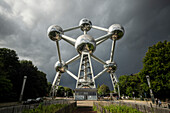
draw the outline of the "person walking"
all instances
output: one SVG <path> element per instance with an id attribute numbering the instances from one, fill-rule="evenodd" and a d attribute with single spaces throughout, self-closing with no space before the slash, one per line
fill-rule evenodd
<path id="1" fill-rule="evenodd" d="M 158 102 L 160 108 L 161 105 L 161 100 L 159 98 Z"/>
<path id="2" fill-rule="evenodd" d="M 155 99 L 156 103 L 156 108 L 158 104 L 158 99 L 157 98 Z"/>

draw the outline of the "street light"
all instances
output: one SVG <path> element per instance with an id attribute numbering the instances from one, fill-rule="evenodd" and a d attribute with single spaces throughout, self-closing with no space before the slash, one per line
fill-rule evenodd
<path id="1" fill-rule="evenodd" d="M 22 88 L 19 100 L 21 103 L 23 96 L 23 94 L 24 90 L 27 77 L 28 76 L 24 76 Z"/>
<path id="2" fill-rule="evenodd" d="M 146 75 L 147 80 L 150 91 L 151 98 L 153 105 L 155 101 L 154 99 L 154 96 L 151 88 L 150 79 L 149 75 Z"/>
<path id="3" fill-rule="evenodd" d="M 132 93 L 136 104 L 135 96 L 135 92 L 133 91 Z"/>

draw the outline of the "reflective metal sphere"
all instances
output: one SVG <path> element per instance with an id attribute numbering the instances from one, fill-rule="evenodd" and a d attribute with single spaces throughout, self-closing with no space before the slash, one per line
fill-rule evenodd
<path id="1" fill-rule="evenodd" d="M 61 63 L 58 61 L 57 61 L 54 67 L 55 67 L 56 71 L 57 72 L 61 71 L 59 72 L 64 73 L 66 71 L 64 70 L 68 68 L 67 64 L 66 66 L 64 61 L 61 62 L 63 63 Z"/>
<path id="2" fill-rule="evenodd" d="M 75 45 L 75 47 L 78 52 L 79 53 L 84 52 L 82 51 L 87 52 L 93 53 L 95 51 L 96 47 L 96 43 L 94 39 L 94 38 L 89 35 L 85 34 L 86 35 L 82 35 L 77 38 Z"/>
<path id="3" fill-rule="evenodd" d="M 54 25 L 52 25 L 48 28 L 47 33 L 48 37 L 52 40 L 54 41 L 58 41 L 61 40 L 61 35 L 59 34 L 63 34 L 63 30 L 60 26 Z"/>
<path id="4" fill-rule="evenodd" d="M 114 24 L 109 27 L 109 32 L 107 32 L 113 34 L 111 38 L 112 39 L 114 39 L 119 40 L 122 36 L 123 38 L 124 32 L 124 28 L 119 24 Z"/>
<path id="5" fill-rule="evenodd" d="M 88 19 L 86 18 L 84 18 L 80 20 L 79 25 L 80 27 L 81 25 L 81 30 L 84 31 L 89 31 L 90 30 L 92 26 L 92 22 Z"/>
<path id="6" fill-rule="evenodd" d="M 107 72 L 110 73 L 114 73 L 115 72 L 117 68 L 117 64 L 114 62 L 106 61 L 107 65 L 103 65 L 105 66 L 103 67 L 108 69 Z"/>

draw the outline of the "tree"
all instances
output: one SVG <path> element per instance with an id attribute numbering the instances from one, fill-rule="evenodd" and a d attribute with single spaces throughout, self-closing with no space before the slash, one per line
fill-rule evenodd
<path id="1" fill-rule="evenodd" d="M 65 92 L 68 97 L 71 96 L 73 96 L 73 92 L 72 89 L 68 88 L 69 87 L 64 87 Z"/>
<path id="2" fill-rule="evenodd" d="M 119 82 L 118 82 L 121 94 L 128 95 L 126 93 L 126 89 L 128 86 L 128 75 L 123 75 L 119 77 Z"/>
<path id="3" fill-rule="evenodd" d="M 17 87 L 16 87 L 18 75 L 19 70 L 19 66 L 20 66 L 18 58 L 16 52 L 13 50 L 12 50 L 5 48 L 0 48 L 0 90 L 1 95 L 0 100 L 3 101 L 12 101 L 16 100 L 17 92 Z M 4 94 L 5 92 L 5 96 Z"/>
<path id="4" fill-rule="evenodd" d="M 65 96 L 64 95 L 65 90 L 63 86 L 59 86 L 57 92 L 57 96 L 61 97 Z"/>
<path id="5" fill-rule="evenodd" d="M 165 41 L 163 42 L 159 42 L 151 47 L 150 46 L 143 60 L 143 68 L 139 74 L 140 75 L 140 79 L 142 83 L 141 85 L 143 89 L 145 89 L 147 84 L 146 75 L 149 75 L 150 77 L 151 87 L 154 93 L 154 96 L 158 98 L 170 98 L 170 63 L 170 42 Z M 147 89 L 149 89 L 148 87 Z"/>
<path id="6" fill-rule="evenodd" d="M 10 80 L 9 79 L 5 79 L 7 78 L 3 76 L 0 76 L 0 102 L 6 102 L 4 101 L 9 100 L 12 90 L 13 86 Z"/>
<path id="7" fill-rule="evenodd" d="M 108 86 L 104 84 L 103 84 L 99 87 L 98 92 L 98 94 L 103 95 L 104 93 L 104 95 L 111 92 L 110 91 L 110 90 Z"/>
<path id="8" fill-rule="evenodd" d="M 24 76 L 27 76 L 27 80 L 25 86 L 24 95 L 24 99 L 30 98 L 34 98 L 39 97 L 46 96 L 48 92 L 48 86 L 46 76 L 46 74 L 38 70 L 36 66 L 33 65 L 31 61 L 21 60 L 23 61 L 20 61 L 21 66 L 20 69 L 20 73 L 22 76 L 22 80 Z M 21 83 L 22 85 L 22 82 Z"/>
<path id="9" fill-rule="evenodd" d="M 46 83 L 48 84 L 47 93 L 47 95 L 48 97 L 51 90 L 52 85 L 51 82 Z"/>
<path id="10" fill-rule="evenodd" d="M 27 80 L 25 86 L 24 95 L 24 99 L 31 98 L 41 97 L 47 95 L 48 91 L 48 86 L 46 76 L 46 74 L 40 71 L 39 71 L 37 67 L 33 65 L 31 61 L 27 61 L 25 60 L 21 61 L 17 60 L 19 59 L 15 51 L 5 48 L 0 48 L 0 101 L 17 101 L 19 98 L 21 91 L 24 76 L 27 76 Z"/>
<path id="11" fill-rule="evenodd" d="M 133 96 L 138 97 L 140 94 L 141 96 L 140 91 L 140 80 L 138 74 L 133 74 L 129 75 L 123 75 L 119 77 L 119 84 L 118 82 L 121 94 L 127 95 L 132 97 Z M 133 94 L 134 91 L 134 96 Z"/>

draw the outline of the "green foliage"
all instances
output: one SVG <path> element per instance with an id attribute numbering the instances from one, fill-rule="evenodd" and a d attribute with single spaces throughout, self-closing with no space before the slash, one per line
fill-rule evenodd
<path id="1" fill-rule="evenodd" d="M 73 92 L 72 89 L 71 89 L 67 87 L 59 86 L 57 92 L 57 96 L 59 97 L 61 97 L 68 96 L 66 97 L 73 96 Z"/>
<path id="2" fill-rule="evenodd" d="M 170 70 L 170 42 L 165 41 L 163 42 L 159 42 L 151 47 L 149 47 L 148 52 L 146 54 L 145 58 L 143 60 L 143 64 L 144 64 L 143 68 L 140 73 L 139 73 L 142 84 L 141 85 L 144 90 L 146 87 L 147 82 L 146 79 L 146 75 L 150 75 L 151 87 L 154 93 L 155 97 L 162 98 L 170 98 Z M 149 89 L 148 86 L 147 89 Z"/>
<path id="3" fill-rule="evenodd" d="M 73 94 L 72 89 L 68 88 L 69 87 L 64 87 L 64 92 L 65 90 L 66 96 L 70 97 L 68 96 L 73 96 Z"/>
<path id="4" fill-rule="evenodd" d="M 48 86 L 46 76 L 47 75 L 37 69 L 38 68 L 34 66 L 31 61 L 21 60 L 23 61 L 20 61 L 21 66 L 20 71 L 20 73 L 23 73 L 23 76 L 27 76 L 27 80 L 25 86 L 24 95 L 24 99 L 28 98 L 32 98 L 41 97 L 47 95 Z"/>
<path id="5" fill-rule="evenodd" d="M 8 49 L 4 48 L 0 48 L 0 92 L 1 90 L 0 95 L 1 93 L 0 98 L 0 102 L 3 102 L 7 100 L 8 102 L 9 100 L 12 101 L 16 100 L 13 98 L 15 97 L 16 99 L 17 91 L 16 85 L 17 87 L 16 79 L 18 78 L 19 70 L 19 66 L 20 66 L 18 58 L 16 52 L 13 50 Z M 5 94 L 6 93 L 8 94 Z"/>
<path id="6" fill-rule="evenodd" d="M 64 95 L 65 90 L 63 86 L 59 86 L 57 92 L 57 96 L 61 97 L 65 96 Z"/>
<path id="7" fill-rule="evenodd" d="M 105 96 L 106 93 L 110 93 L 109 87 L 107 85 L 103 84 L 98 88 L 98 94 L 103 95 L 104 94 Z"/>
<path id="8" fill-rule="evenodd" d="M 131 107 L 130 107 L 123 105 L 110 105 L 108 106 L 103 106 L 103 108 L 112 113 L 143 113 L 139 111 L 138 110 Z"/>
<path id="9" fill-rule="evenodd" d="M 38 68 L 34 66 L 31 61 L 25 61 L 27 60 L 19 61 L 16 52 L 13 50 L 12 50 L 5 48 L 0 48 L 0 100 L 1 102 L 8 101 L 17 101 L 19 98 L 23 82 L 23 77 L 26 76 L 27 76 L 27 80 L 25 85 L 24 96 L 22 96 L 26 99 L 29 98 L 33 98 L 45 96 L 48 92 L 48 86 L 46 76 L 47 75 L 37 69 Z"/>
<path id="10" fill-rule="evenodd" d="M 65 107 L 66 106 L 68 105 L 66 104 L 55 104 L 54 106 L 54 104 L 47 106 L 43 106 L 41 103 L 37 108 L 23 111 L 23 113 L 55 113 L 56 112 L 60 109 Z"/>
<path id="11" fill-rule="evenodd" d="M 114 113 L 143 113 L 139 111 L 138 110 L 128 106 L 124 105 L 118 105 L 112 104 L 108 106 L 104 106 L 99 104 L 100 108 L 101 106 L 103 110 L 102 113 L 107 113 L 105 112 Z M 98 112 L 99 113 L 101 112 L 97 109 L 97 106 L 93 105 L 93 110 Z"/>
<path id="12" fill-rule="evenodd" d="M 122 94 L 127 95 L 132 97 L 133 96 L 137 96 L 141 93 L 139 93 L 140 85 L 140 80 L 138 74 L 133 74 L 135 75 L 130 74 L 132 75 L 123 75 L 119 77 L 119 84 L 118 82 L 119 86 L 120 89 L 121 93 Z M 132 94 L 134 91 L 134 95 Z"/>
<path id="13" fill-rule="evenodd" d="M 93 111 L 97 111 L 97 106 L 93 105 Z"/>
<path id="14" fill-rule="evenodd" d="M 149 47 L 148 51 L 146 54 L 146 55 L 143 60 L 143 68 L 138 74 L 132 75 L 124 75 L 119 77 L 119 83 L 121 94 L 132 96 L 132 92 L 135 92 L 135 96 L 143 96 L 144 98 L 144 93 L 146 93 L 146 96 L 148 97 L 147 95 L 151 95 L 149 93 L 149 89 L 146 77 L 146 75 L 149 75 L 150 77 L 151 87 L 153 91 L 155 97 L 160 98 L 170 98 L 170 57 L 170 42 L 165 41 L 163 42 L 159 42 L 151 47 Z"/>
<path id="15" fill-rule="evenodd" d="M 48 82 L 47 85 L 48 85 L 47 90 L 47 92 L 50 92 L 51 90 L 52 85 L 51 82 Z M 48 94 L 47 95 L 48 97 Z"/>
<path id="16" fill-rule="evenodd" d="M 102 110 L 103 113 L 107 112 L 112 113 L 143 113 L 139 111 L 138 110 L 128 106 L 124 105 L 118 105 L 112 104 L 108 106 L 104 106 L 99 104 L 100 107 L 102 107 L 103 112 Z M 98 112 L 99 113 L 100 113 L 99 109 L 97 109 L 97 106 L 93 105 L 93 110 Z"/>
<path id="17" fill-rule="evenodd" d="M 5 101 L 5 100 L 9 98 L 7 97 L 10 97 L 12 90 L 13 86 L 10 80 L 8 78 L 7 80 L 5 76 L 0 76 L 0 97 L 1 101 Z"/>

